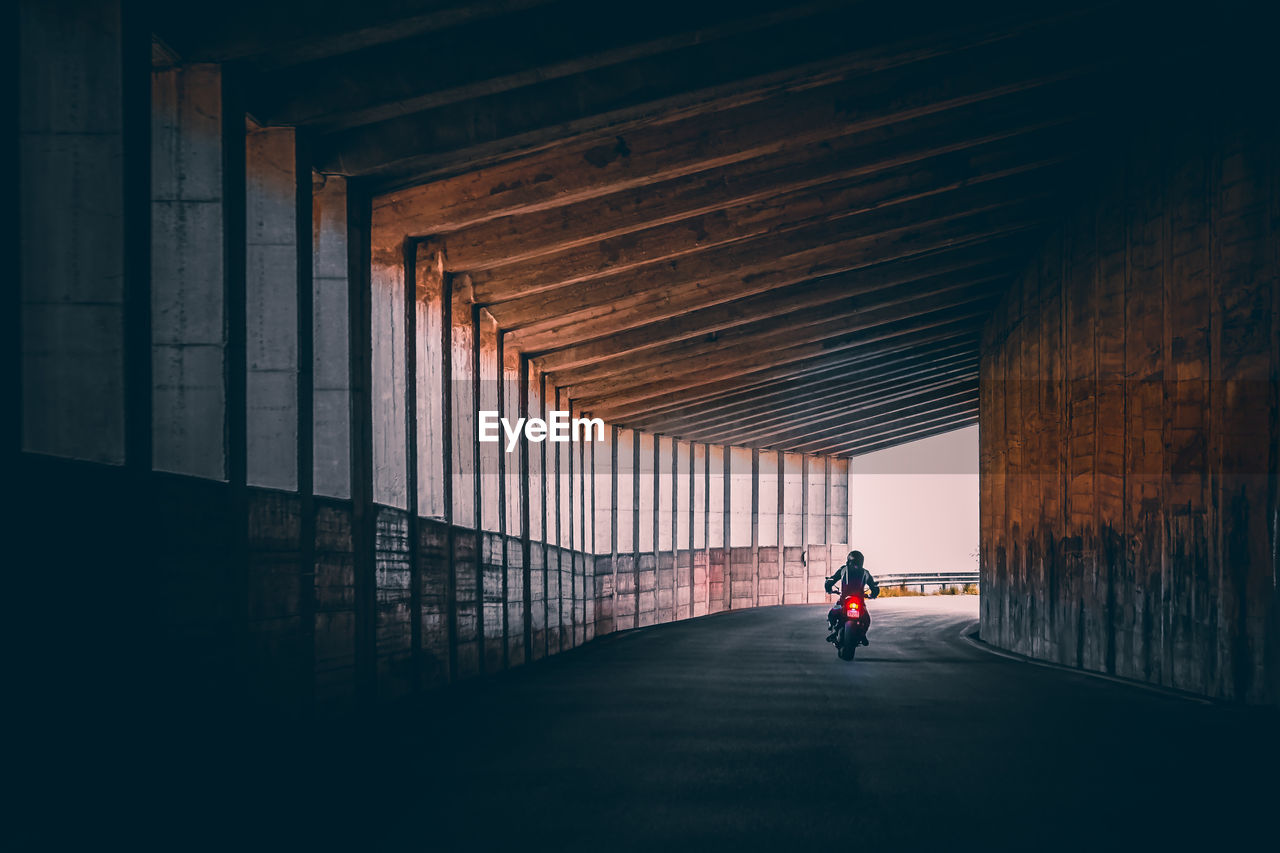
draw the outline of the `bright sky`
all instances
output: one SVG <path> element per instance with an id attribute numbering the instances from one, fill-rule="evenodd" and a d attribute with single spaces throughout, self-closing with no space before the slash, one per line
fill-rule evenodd
<path id="1" fill-rule="evenodd" d="M 851 549 L 862 550 L 872 575 L 895 572 L 975 569 L 978 561 L 972 555 L 978 544 L 978 426 L 973 426 L 852 459 L 850 495 Z"/>

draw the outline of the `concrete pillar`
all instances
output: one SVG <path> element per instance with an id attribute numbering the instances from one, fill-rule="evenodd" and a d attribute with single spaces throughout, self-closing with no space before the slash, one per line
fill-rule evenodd
<path id="1" fill-rule="evenodd" d="M 349 262 L 346 179 L 338 176 L 318 177 L 312 193 L 313 375 L 313 454 L 314 488 L 316 494 L 339 498 L 351 497 L 351 429 L 350 416 L 351 394 L 349 318 Z"/>
<path id="2" fill-rule="evenodd" d="M 505 442 L 500 456 L 502 497 L 502 544 L 504 552 L 503 585 L 506 665 L 514 666 L 526 663 L 525 620 L 525 522 L 524 518 L 526 471 L 524 463 L 528 445 L 521 441 L 511 453 L 505 453 Z M 521 416 L 521 353 L 499 339 L 499 362 L 502 373 L 499 389 L 499 406 L 502 416 L 514 422 Z"/>
<path id="3" fill-rule="evenodd" d="M 707 454 L 709 483 L 708 488 L 708 519 L 709 525 L 708 546 L 715 548 L 727 547 L 726 528 L 728 505 L 725 499 L 728 490 L 725 474 L 725 456 L 724 447 L 720 445 L 708 445 Z"/>
<path id="4" fill-rule="evenodd" d="M 615 495 L 614 529 L 616 538 L 615 555 L 615 626 L 619 629 L 632 626 L 635 612 L 634 519 L 634 433 L 629 430 L 617 429 L 614 436 L 615 448 L 612 455 L 616 480 Z"/>
<path id="5" fill-rule="evenodd" d="M 619 479 L 620 451 L 619 453 L 620 430 L 616 427 L 610 427 L 609 435 L 610 441 L 608 452 L 609 465 L 608 534 L 607 538 L 610 556 L 611 571 L 609 597 L 611 611 L 609 615 L 611 630 L 617 630 L 619 614 L 619 526 L 625 520 L 620 510 L 620 502 L 623 492 Z"/>
<path id="6" fill-rule="evenodd" d="M 760 461 L 758 449 L 752 448 L 750 452 L 751 456 L 751 499 L 750 503 L 751 557 L 752 570 L 751 591 L 753 606 L 760 606 L 760 585 L 761 581 L 759 564 L 760 526 L 759 522 L 760 494 Z"/>
<path id="7" fill-rule="evenodd" d="M 404 429 L 406 416 L 405 287 L 405 248 L 402 238 L 391 243 L 375 245 L 371 285 L 371 352 L 373 384 L 371 402 L 372 409 L 374 482 L 373 501 L 386 506 L 403 509 L 407 507 L 407 444 Z M 470 491 L 455 489 L 455 498 Z"/>
<path id="8" fill-rule="evenodd" d="M 445 395 L 452 390 L 446 380 L 444 368 L 445 336 L 444 323 L 444 256 L 442 248 L 431 241 L 417 242 L 414 275 L 414 359 L 415 399 L 412 406 L 415 414 L 416 497 L 418 512 L 423 517 L 442 519 L 446 517 L 445 496 L 444 457 L 446 425 L 443 412 Z"/>
<path id="9" fill-rule="evenodd" d="M 237 234 L 229 234 L 230 218 L 237 215 L 244 177 L 228 174 L 228 165 L 241 162 L 243 121 L 225 113 L 222 70 L 213 64 L 155 70 L 152 76 L 152 277 L 151 284 L 153 415 L 153 466 L 158 470 L 217 479 L 235 478 L 233 469 L 244 465 L 237 449 L 243 440 L 243 380 L 232 367 L 240 363 L 227 335 L 244 317 L 243 291 L 227 278 L 235 268 Z M 230 375 L 233 388 L 223 379 Z M 235 411 L 228 417 L 229 402 Z"/>
<path id="10" fill-rule="evenodd" d="M 677 445 L 677 462 L 678 492 L 676 501 L 678 514 L 677 563 L 679 598 L 678 603 L 682 615 L 693 616 L 695 559 L 694 554 L 694 507 L 693 500 L 695 475 L 692 444 L 684 442 Z M 684 550 L 683 569 L 679 553 Z"/>
<path id="11" fill-rule="evenodd" d="M 597 619 L 597 603 L 596 586 L 597 563 L 595 556 L 598 546 L 595 538 L 596 492 L 596 449 L 599 445 L 592 434 L 592 443 L 580 445 L 580 451 L 583 462 L 582 477 L 582 510 L 585 563 L 584 573 L 583 620 L 584 642 L 594 639 Z"/>
<path id="12" fill-rule="evenodd" d="M 642 596 L 642 603 L 646 609 L 642 611 L 642 621 L 647 608 L 651 605 L 653 622 L 663 621 L 667 612 L 662 599 L 668 589 L 660 551 L 662 528 L 665 523 L 669 523 L 669 514 L 663 512 L 664 481 L 662 475 L 664 469 L 663 460 L 663 442 L 670 440 L 658 435 L 648 437 L 652 452 L 647 458 L 651 460 L 652 467 L 649 482 L 652 493 L 652 530 L 651 549 L 652 566 L 651 573 L 645 574 L 646 584 L 652 586 L 651 597 Z"/>
<path id="13" fill-rule="evenodd" d="M 800 454 L 786 453 L 783 456 L 783 477 L 784 481 L 782 513 L 783 519 L 783 545 L 801 547 L 804 543 L 803 510 L 804 491 L 803 472 L 803 458 Z"/>
<path id="14" fill-rule="evenodd" d="M 833 545 L 846 546 L 849 540 L 848 492 L 849 484 L 849 459 L 845 457 L 826 457 L 827 469 L 827 542 Z"/>
<path id="15" fill-rule="evenodd" d="M 758 508 L 757 513 L 758 545 L 767 548 L 777 546 L 778 516 L 778 469 L 776 453 L 765 451 L 756 454 L 758 469 Z"/>
<path id="16" fill-rule="evenodd" d="M 477 376 L 478 410 L 474 421 L 478 424 L 478 411 L 497 411 L 500 368 L 498 357 L 498 326 L 496 320 L 484 308 L 476 308 L 476 343 L 478 350 L 478 372 Z M 499 477 L 500 459 L 504 451 L 504 441 L 479 443 L 475 431 L 469 438 L 479 452 L 481 509 L 479 520 L 479 527 L 485 531 L 495 532 L 499 530 L 502 507 L 500 500 Z"/>
<path id="17" fill-rule="evenodd" d="M 826 545 L 827 541 L 826 535 L 827 519 L 825 468 L 823 457 L 815 456 L 805 456 L 805 470 L 807 479 L 806 498 L 806 515 L 805 534 L 806 544 Z"/>
<path id="18" fill-rule="evenodd" d="M 292 128 L 261 128 L 245 134 L 246 340 L 246 475 L 248 484 L 293 492 L 298 487 L 299 405 L 299 241 L 299 169 L 295 133 Z"/>
<path id="19" fill-rule="evenodd" d="M 18 157 L 21 332 L 21 449 L 118 465 L 126 459 L 125 304 L 131 290 L 145 295 L 146 275 L 141 263 L 131 267 L 125 255 L 135 229 L 145 228 L 145 214 L 127 201 L 129 192 L 145 192 L 145 175 L 127 174 L 126 148 L 145 151 L 145 140 L 126 130 L 126 33 L 120 3 L 23 1 L 18 8 Z M 211 464 L 201 470 L 220 477 L 222 471 Z"/>
<path id="20" fill-rule="evenodd" d="M 786 569 L 785 548 L 785 517 L 784 513 L 785 501 L 785 454 L 779 450 L 774 456 L 775 478 L 774 488 L 775 492 L 775 536 L 777 548 L 777 567 L 782 598 L 781 603 L 788 603 L 788 574 Z M 790 597 L 795 600 L 794 590 Z M 801 597 L 800 601 L 807 600 Z"/>
<path id="21" fill-rule="evenodd" d="M 710 563 L 710 501 L 711 495 L 710 472 L 710 447 L 706 445 L 696 445 L 694 454 L 695 480 L 695 517 L 694 524 L 695 546 L 701 549 L 700 558 L 702 563 L 695 568 L 695 587 L 694 616 L 709 613 L 711 568 Z"/>
<path id="22" fill-rule="evenodd" d="M 632 564 L 633 584 L 632 593 L 633 627 L 640 627 L 641 578 L 640 555 L 642 544 L 641 520 L 643 516 L 641 504 L 641 497 L 644 492 L 642 480 L 642 458 L 641 435 L 638 431 L 631 430 L 632 457 L 631 474 L 632 484 L 631 517 Z"/>
<path id="23" fill-rule="evenodd" d="M 458 527 L 475 528 L 477 521 L 474 477 L 476 470 L 474 454 L 477 447 L 474 414 L 475 409 L 473 361 L 474 333 L 469 281 L 465 276 L 451 275 L 449 279 L 450 315 L 451 326 L 449 335 L 450 367 L 448 382 L 451 405 L 449 428 L 451 436 L 452 462 L 452 506 L 451 519 Z"/>
<path id="24" fill-rule="evenodd" d="M 801 474 L 801 507 L 800 511 L 801 523 L 801 545 L 803 549 L 805 563 L 807 568 L 811 564 L 810 513 L 810 479 L 809 456 L 801 454 L 800 458 Z"/>
<path id="25" fill-rule="evenodd" d="M 656 472 L 655 485 L 655 528 L 657 532 L 655 546 L 655 551 L 664 552 L 673 550 L 675 541 L 675 519 L 674 490 L 675 480 L 673 467 L 674 455 L 674 446 L 672 438 L 665 436 L 655 436 L 655 455 L 654 459 Z"/>
<path id="26" fill-rule="evenodd" d="M 733 548 L 742 526 L 734 516 L 733 450 L 730 446 L 722 447 L 723 454 L 724 530 L 724 594 L 723 605 L 725 609 L 731 609 L 734 605 L 734 587 Z"/>

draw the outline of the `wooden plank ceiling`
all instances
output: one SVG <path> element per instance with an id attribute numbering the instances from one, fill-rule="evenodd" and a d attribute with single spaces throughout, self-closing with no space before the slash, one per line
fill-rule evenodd
<path id="1" fill-rule="evenodd" d="M 350 176 L 371 188 L 378 213 L 403 223 L 403 235 L 439 239 L 451 269 L 498 321 L 510 346 L 528 354 L 581 409 L 621 425 L 694 440 L 809 452 L 858 454 L 976 422 L 979 328 L 995 301 L 1022 270 L 1090 163 L 1122 81 L 1140 65 L 1133 34 L 1140 26 L 1172 56 L 1173 40 L 1111 7 L 1013 3 L 662 0 L 623 7 L 577 0 L 492 0 L 476 3 L 365 0 L 339 3 L 219 5 L 203 16 L 170 5 L 157 11 L 156 32 L 170 51 L 185 60 L 227 62 L 248 110 L 259 122 L 302 127 L 317 170 Z"/>

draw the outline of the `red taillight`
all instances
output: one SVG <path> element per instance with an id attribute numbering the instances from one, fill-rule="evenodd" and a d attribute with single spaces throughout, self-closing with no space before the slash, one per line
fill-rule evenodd
<path id="1" fill-rule="evenodd" d="M 858 614 L 859 606 L 856 600 L 850 600 L 847 605 L 847 609 L 849 613 L 854 614 Z"/>

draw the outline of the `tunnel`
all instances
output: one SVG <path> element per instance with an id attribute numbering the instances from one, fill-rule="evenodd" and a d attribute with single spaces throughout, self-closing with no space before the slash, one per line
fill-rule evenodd
<path id="1" fill-rule="evenodd" d="M 1045 827 L 1084 813 L 1130 840 L 1260 832 L 1273 791 L 1280 654 L 1280 127 L 1275 106 L 1274 15 L 1261 4 L 657 1 L 626 6 L 563 0 L 167 4 L 118 0 L 19 0 L 12 12 L 17 132 L 9 425 L 15 701 L 33 732 L 32 791 L 113 790 L 132 766 L 156 788 L 150 820 L 234 834 L 241 823 L 193 816 L 220 795 L 245 798 L 222 816 L 296 821 L 320 835 L 351 823 L 361 844 L 411 828 L 439 850 L 522 844 L 562 846 L 794 848 L 840 838 L 838 811 L 864 801 L 867 842 L 1070 845 Z M 822 643 L 828 579 L 860 544 L 850 509 L 858 457 L 977 426 L 979 599 L 875 602 L 871 645 L 847 667 Z M 817 731 L 862 729 L 864 761 Z M 1187 797 L 1218 819 L 1178 828 Z M 635 769 L 603 774 L 609 755 Z"/>

